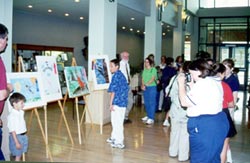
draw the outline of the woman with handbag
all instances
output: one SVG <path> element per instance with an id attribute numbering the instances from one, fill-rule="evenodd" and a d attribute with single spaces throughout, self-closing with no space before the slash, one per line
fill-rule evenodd
<path id="1" fill-rule="evenodd" d="M 173 77 L 172 78 L 170 82 L 168 87 L 166 89 L 166 93 L 170 98 L 171 96 L 171 105 L 169 113 L 169 116 L 171 120 L 170 140 L 169 147 L 169 156 L 172 157 L 177 157 L 178 155 L 178 161 L 185 161 L 189 159 L 189 135 L 187 131 L 187 123 L 188 119 L 186 113 L 186 108 L 184 108 L 180 105 L 179 96 L 179 91 L 177 78 L 178 74 Z M 190 63 L 190 61 L 186 61 L 180 68 L 178 72 L 183 73 L 188 71 L 188 66 Z M 167 118 L 165 121 L 168 120 Z"/>
<path id="2" fill-rule="evenodd" d="M 141 88 L 143 91 L 144 100 L 144 104 L 146 111 L 147 115 L 143 118 L 142 117 L 142 121 L 147 122 L 145 123 L 149 125 L 154 123 L 155 110 L 156 104 L 157 86 L 156 88 L 157 82 L 156 84 L 157 76 L 157 71 L 153 66 L 153 61 L 148 57 L 147 56 L 144 63 L 145 67 L 142 74 L 142 83 Z"/>

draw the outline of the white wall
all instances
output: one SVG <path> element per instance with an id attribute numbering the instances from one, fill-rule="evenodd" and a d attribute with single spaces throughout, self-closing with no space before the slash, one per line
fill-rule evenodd
<path id="1" fill-rule="evenodd" d="M 81 51 L 84 47 L 83 41 L 83 37 L 88 35 L 88 26 L 83 23 L 71 21 L 68 21 L 64 19 L 31 14 L 18 11 L 15 11 L 13 18 L 13 43 L 25 44 L 44 45 L 50 46 L 73 47 L 74 49 L 74 54 L 78 65 L 84 65 L 85 68 L 87 68 L 87 63 L 84 59 Z M 136 66 L 143 61 L 143 52 L 144 38 L 137 36 L 139 35 L 126 33 L 118 32 L 117 37 L 117 53 L 127 50 L 131 55 L 131 65 Z"/>

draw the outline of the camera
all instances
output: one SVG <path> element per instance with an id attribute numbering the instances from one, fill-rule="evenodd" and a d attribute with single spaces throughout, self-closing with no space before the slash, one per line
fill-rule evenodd
<path id="1" fill-rule="evenodd" d="M 191 74 L 189 73 L 185 73 L 186 82 L 191 82 L 192 78 L 191 80 Z"/>

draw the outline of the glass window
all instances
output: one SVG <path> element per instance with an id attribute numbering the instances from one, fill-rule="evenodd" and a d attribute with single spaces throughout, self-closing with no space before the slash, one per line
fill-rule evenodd
<path id="1" fill-rule="evenodd" d="M 214 5 L 214 0 L 200 0 L 200 8 L 214 8 L 215 4 Z"/>
<path id="2" fill-rule="evenodd" d="M 215 2 L 215 8 L 226 7 L 243 7 L 248 6 L 248 0 L 218 0 L 216 1 Z"/>

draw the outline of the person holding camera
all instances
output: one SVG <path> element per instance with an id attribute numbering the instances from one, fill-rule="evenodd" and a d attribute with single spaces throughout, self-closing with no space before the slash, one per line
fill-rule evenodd
<path id="1" fill-rule="evenodd" d="M 170 140 L 169 147 L 169 156 L 172 157 L 177 157 L 178 155 L 178 160 L 181 161 L 185 161 L 189 159 L 189 135 L 187 131 L 187 122 L 188 120 L 186 112 L 186 108 L 183 108 L 180 103 L 179 98 L 179 91 L 177 78 L 178 74 L 173 77 L 172 78 L 169 84 L 166 89 L 166 93 L 167 95 L 168 93 L 171 98 L 171 105 L 169 113 L 169 116 L 171 120 Z M 192 61 L 187 61 L 179 68 L 179 73 L 186 73 L 188 74 L 188 66 L 191 62 Z M 190 74 L 185 77 L 187 77 L 186 82 L 187 84 L 191 81 Z M 168 117 L 166 117 L 166 120 L 168 120 Z"/>
<path id="2" fill-rule="evenodd" d="M 190 90 L 188 93 L 186 90 L 186 78 L 184 73 L 180 73 L 178 76 L 179 94 L 179 98 L 182 106 L 187 107 L 188 124 L 187 125 L 189 135 L 190 151 L 190 163 L 221 163 L 220 156 L 223 147 L 224 141 L 227 135 L 229 129 L 229 125 L 226 114 L 222 110 L 223 94 L 223 90 L 221 80 L 213 76 L 211 72 L 213 72 L 211 66 L 203 59 L 199 59 L 192 62 L 189 66 L 189 71 L 193 80 L 190 83 Z"/>

